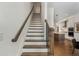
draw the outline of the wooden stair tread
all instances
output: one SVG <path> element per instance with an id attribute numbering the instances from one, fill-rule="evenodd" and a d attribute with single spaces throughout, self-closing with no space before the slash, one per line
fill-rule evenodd
<path id="1" fill-rule="evenodd" d="M 28 33 L 45 33 L 42 31 L 38 31 L 40 32 L 34 31 L 28 31 Z"/>
<path id="2" fill-rule="evenodd" d="M 23 52 L 21 56 L 47 56 L 49 54 L 46 52 Z"/>
<path id="3" fill-rule="evenodd" d="M 25 35 L 28 37 L 44 37 L 44 35 Z"/>
<path id="4" fill-rule="evenodd" d="M 43 30 L 43 28 L 28 28 L 31 30 Z"/>
<path id="5" fill-rule="evenodd" d="M 31 23 L 31 25 L 43 25 L 40 23 Z"/>
<path id="6" fill-rule="evenodd" d="M 25 40 L 44 40 L 44 37 L 25 37 Z"/>
<path id="7" fill-rule="evenodd" d="M 24 45 L 23 48 L 46 48 L 46 45 Z"/>
<path id="8" fill-rule="evenodd" d="M 25 42 L 46 42 L 46 40 L 31 40 L 27 39 L 29 40 L 25 40 Z"/>
<path id="9" fill-rule="evenodd" d="M 39 26 L 37 27 L 42 26 L 44 25 L 42 25 L 29 25 L 32 26 Z"/>
<path id="10" fill-rule="evenodd" d="M 29 33 L 26 35 L 44 35 L 44 33 Z"/>
<path id="11" fill-rule="evenodd" d="M 36 32 L 40 32 L 44 30 L 29 30 L 27 31 L 31 31 L 34 32 L 32 31 Z"/>
<path id="12" fill-rule="evenodd" d="M 42 26 L 29 26 L 32 27 L 44 27 Z"/>

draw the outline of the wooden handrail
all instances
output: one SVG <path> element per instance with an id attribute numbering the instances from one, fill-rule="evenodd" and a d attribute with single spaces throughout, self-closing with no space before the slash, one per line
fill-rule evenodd
<path id="1" fill-rule="evenodd" d="M 48 23 L 46 19 L 45 21 L 48 28 L 49 29 L 50 28 Z"/>
<path id="2" fill-rule="evenodd" d="M 48 36 L 49 32 L 49 25 L 47 21 L 48 20 L 45 20 L 46 26 L 46 37 L 47 45 L 46 43 L 47 47 L 48 49 L 49 47 L 49 43 L 48 45 L 49 41 L 49 37 L 48 39 L 49 34 Z M 48 51 L 48 56 L 50 53 L 50 48 Z"/>
<path id="3" fill-rule="evenodd" d="M 49 29 L 49 25 L 47 21 L 48 20 L 45 20 L 46 26 L 46 39 L 48 42 L 48 37 Z M 48 44 L 47 43 L 47 45 L 48 45 Z"/>
<path id="4" fill-rule="evenodd" d="M 15 36 L 12 40 L 12 42 L 16 42 L 18 39 L 23 29 L 29 18 L 33 10 L 34 6 L 33 6 L 31 10 L 26 19 L 23 23 L 19 30 L 18 31 Z"/>

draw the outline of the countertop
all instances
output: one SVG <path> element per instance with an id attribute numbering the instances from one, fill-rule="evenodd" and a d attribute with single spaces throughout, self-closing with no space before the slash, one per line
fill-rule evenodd
<path id="1" fill-rule="evenodd" d="M 60 34 L 64 34 L 66 33 L 60 32 L 55 32 L 53 33 Z"/>

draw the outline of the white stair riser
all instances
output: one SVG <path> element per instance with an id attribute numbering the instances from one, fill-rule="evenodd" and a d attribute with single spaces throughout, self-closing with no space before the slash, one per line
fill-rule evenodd
<path id="1" fill-rule="evenodd" d="M 43 23 L 37 22 L 31 22 L 31 24 L 41 24 Z"/>
<path id="2" fill-rule="evenodd" d="M 46 45 L 46 42 L 25 42 L 24 45 Z"/>
<path id="3" fill-rule="evenodd" d="M 30 24 L 43 24 L 41 23 L 33 23 L 33 22 Z"/>
<path id="4" fill-rule="evenodd" d="M 43 40 L 45 38 L 43 37 L 25 37 L 25 40 L 29 40 L 27 39 L 32 40 Z"/>
<path id="5" fill-rule="evenodd" d="M 36 19 L 34 20 L 31 21 L 41 21 Z"/>
<path id="6" fill-rule="evenodd" d="M 35 27 L 29 27 L 29 30 L 44 30 L 44 28 L 40 28 L 39 26 L 39 28 Z"/>
<path id="7" fill-rule="evenodd" d="M 28 31 L 40 32 L 44 30 L 31 30 L 29 29 Z"/>
<path id="8" fill-rule="evenodd" d="M 33 22 L 42 22 L 38 20 L 39 21 L 30 21 Z"/>
<path id="9" fill-rule="evenodd" d="M 40 23 L 31 23 L 31 25 L 43 25 Z"/>
<path id="10" fill-rule="evenodd" d="M 46 49 L 40 48 L 42 49 L 38 48 L 40 49 L 22 49 L 23 52 L 48 52 L 48 49 L 44 48 Z"/>
<path id="11" fill-rule="evenodd" d="M 44 33 L 29 33 L 26 35 L 44 35 Z"/>
<path id="12" fill-rule="evenodd" d="M 44 25 L 36 24 L 32 25 L 34 24 L 30 25 L 31 26 L 42 26 Z"/>
<path id="13" fill-rule="evenodd" d="M 41 22 L 37 22 L 33 21 L 30 23 L 39 23 L 44 24 Z"/>
<path id="14" fill-rule="evenodd" d="M 44 28 L 42 27 L 28 27 L 31 28 Z"/>

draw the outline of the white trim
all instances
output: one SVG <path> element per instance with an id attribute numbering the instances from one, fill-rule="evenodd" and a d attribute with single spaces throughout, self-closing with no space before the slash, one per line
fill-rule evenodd
<path id="1" fill-rule="evenodd" d="M 46 42 L 24 42 L 24 45 L 46 45 Z"/>
<path id="2" fill-rule="evenodd" d="M 22 52 L 48 52 L 48 49 L 46 48 L 41 48 L 37 49 L 22 49 Z"/>

